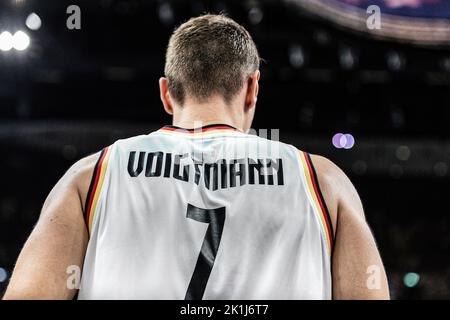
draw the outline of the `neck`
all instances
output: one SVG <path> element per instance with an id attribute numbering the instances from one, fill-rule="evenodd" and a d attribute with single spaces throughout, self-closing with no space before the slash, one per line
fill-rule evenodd
<path id="1" fill-rule="evenodd" d="M 242 131 L 244 125 L 243 112 L 239 112 L 239 108 L 237 106 L 232 104 L 228 105 L 220 98 L 216 99 L 210 99 L 206 102 L 200 102 L 202 103 L 187 100 L 182 106 L 177 106 L 174 108 L 173 125 L 184 128 L 196 128 L 213 124 L 224 124 L 232 126 Z"/>

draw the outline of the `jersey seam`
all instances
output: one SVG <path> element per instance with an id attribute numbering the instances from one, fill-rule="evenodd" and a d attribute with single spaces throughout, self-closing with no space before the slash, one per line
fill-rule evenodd
<path id="1" fill-rule="evenodd" d="M 108 162 L 106 165 L 106 169 L 104 178 L 99 195 L 97 205 L 93 213 L 92 223 L 90 233 L 90 237 L 91 237 L 94 229 L 98 222 L 98 220 L 100 216 L 99 212 L 101 207 L 104 202 L 103 200 L 105 192 L 107 192 L 108 187 L 104 186 L 109 185 L 111 168 L 111 162 L 113 153 L 115 149 L 115 147 L 114 149 L 115 143 L 108 148 L 112 149 L 110 151 Z"/>
<path id="2" fill-rule="evenodd" d="M 310 154 L 307 154 L 309 161 L 310 162 L 315 181 L 317 185 L 317 188 L 319 196 L 323 204 L 325 211 L 326 217 L 328 220 L 329 225 L 331 233 L 332 246 L 331 250 L 333 250 L 335 238 L 334 235 L 334 229 L 333 227 L 331 218 L 328 207 L 324 198 L 323 195 L 320 185 L 316 170 L 313 162 L 312 161 Z"/>
<path id="3" fill-rule="evenodd" d="M 98 172 L 100 162 L 106 150 L 104 148 L 100 153 L 95 165 L 94 168 L 92 175 L 91 180 L 86 198 L 84 206 L 83 215 L 83 217 L 89 234 L 88 208 L 89 204 L 89 203 L 93 195 L 92 194 L 94 187 L 96 178 L 99 173 Z"/>
<path id="4" fill-rule="evenodd" d="M 328 253 L 331 257 L 332 250 L 329 246 L 326 233 L 325 227 L 322 222 L 319 215 L 318 208 L 317 208 L 310 192 L 307 184 L 306 179 L 304 172 L 304 166 L 302 161 L 300 157 L 301 157 L 301 151 L 296 148 L 297 147 L 291 146 L 296 150 L 295 154 L 296 153 L 297 160 L 299 167 L 299 173 L 302 181 L 303 187 L 308 198 L 309 203 L 313 210 L 316 223 L 318 224 L 322 238 L 322 239 L 326 245 Z"/>

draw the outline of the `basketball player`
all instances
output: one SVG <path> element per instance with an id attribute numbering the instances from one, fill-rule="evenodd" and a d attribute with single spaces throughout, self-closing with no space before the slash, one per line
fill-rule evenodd
<path id="1" fill-rule="evenodd" d="M 386 276 L 374 239 L 364 217 L 363 208 L 355 188 L 343 172 L 328 159 L 301 151 L 292 146 L 248 134 L 257 104 L 260 59 L 253 39 L 244 28 L 223 15 L 205 15 L 190 20 L 179 27 L 171 37 L 166 56 L 165 77 L 159 80 L 161 99 L 165 109 L 173 118 L 173 123 L 149 134 L 118 141 L 100 152 L 77 162 L 54 187 L 44 204 L 40 218 L 20 255 L 4 299 L 122 299 L 389 299 Z M 67 285 L 71 266 L 79 266 L 82 271 L 81 284 L 78 291 Z M 274 106 L 274 112 L 283 112 L 283 106 Z"/>

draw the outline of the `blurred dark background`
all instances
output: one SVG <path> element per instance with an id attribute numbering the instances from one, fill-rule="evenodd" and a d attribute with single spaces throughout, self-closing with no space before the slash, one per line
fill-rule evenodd
<path id="1" fill-rule="evenodd" d="M 371 36 L 366 31 L 347 28 L 290 1 L 179 1 L 107 0 L 73 1 L 1 0 L 0 5 L 0 32 L 24 30 L 31 39 L 27 49 L 0 50 L 0 196 L 0 297 L 5 288 L 20 250 L 38 218 L 42 204 L 52 187 L 73 162 L 119 139 L 152 131 L 171 121 L 160 104 L 157 80 L 163 73 L 165 47 L 173 28 L 190 17 L 206 12 L 224 12 L 248 28 L 266 62 L 262 66 L 261 91 L 254 125 L 256 129 L 280 129 L 280 139 L 313 153 L 323 154 L 335 162 L 349 175 L 359 191 L 365 207 L 367 218 L 374 233 L 387 269 L 392 297 L 396 299 L 450 299 L 450 221 L 448 205 L 450 178 L 450 46 L 440 43 L 423 44 Z M 75 4 L 81 8 L 81 30 L 70 30 L 66 28 L 67 6 Z M 351 134 L 355 145 L 344 142 L 345 148 L 336 148 L 331 140 L 336 133 Z M 433 16 L 433 4 L 426 1 L 415 12 L 421 17 Z M 403 8 L 391 9 L 391 14 L 414 16 L 406 0 Z"/>

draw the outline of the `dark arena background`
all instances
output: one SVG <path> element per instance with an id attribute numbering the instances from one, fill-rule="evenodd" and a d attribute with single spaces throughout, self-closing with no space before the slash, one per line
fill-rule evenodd
<path id="1" fill-rule="evenodd" d="M 225 13 L 244 25 L 254 37 L 263 58 L 261 88 L 254 129 L 280 129 L 280 139 L 313 153 L 323 154 L 336 163 L 348 174 L 360 193 L 368 220 L 377 240 L 387 270 L 392 299 L 450 299 L 450 218 L 449 213 L 450 157 L 450 5 L 448 0 L 385 0 L 189 1 L 99 0 L 74 1 L 1 0 L 0 5 L 0 268 L 0 296 L 4 291 L 20 250 L 38 218 L 42 204 L 54 184 L 75 161 L 121 138 L 148 133 L 170 122 L 159 101 L 158 78 L 163 75 L 165 47 L 174 28 L 188 18 L 206 12 Z M 69 5 L 77 5 L 81 10 L 81 29 L 69 30 L 66 25 Z M 381 9 L 381 29 L 371 29 L 365 24 L 371 13 L 365 11 L 372 4 Z"/>

